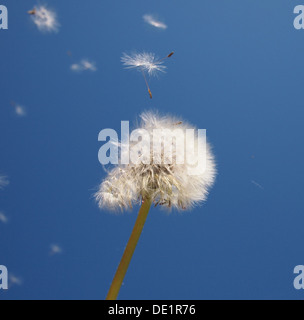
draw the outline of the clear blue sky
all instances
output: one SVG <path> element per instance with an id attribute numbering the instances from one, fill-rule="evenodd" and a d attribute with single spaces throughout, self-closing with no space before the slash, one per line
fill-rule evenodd
<path id="1" fill-rule="evenodd" d="M 0 4 L 6 5 L 9 12 L 9 30 L 0 30 L 0 173 L 8 175 L 10 183 L 0 194 L 0 209 L 9 219 L 8 224 L 0 223 L 0 263 L 8 267 L 9 272 L 22 279 L 22 285 L 15 285 L 6 291 L 0 291 L 0 299 L 104 299 L 135 221 L 138 208 L 122 215 L 114 215 L 98 209 L 92 195 L 105 174 L 96 157 L 101 144 L 97 139 L 99 131 L 105 128 L 120 130 L 120 120 L 133 120 L 144 110 L 157 109 L 162 112 L 180 115 L 200 128 L 207 129 L 207 136 L 214 149 L 219 175 L 207 201 L 203 206 L 188 212 L 167 214 L 157 208 L 151 210 L 120 293 L 119 299 L 304 299 L 304 292 L 293 288 L 294 266 L 304 264 L 303 141 L 304 105 L 303 101 L 304 31 L 293 28 L 293 8 L 302 1 L 273 0 L 263 1 L 250 0 L 142 1 L 55 0 L 45 2 L 57 12 L 61 26 L 58 33 L 46 34 L 39 32 L 26 12 L 35 5 L 35 1 L 0 0 Z M 176 54 L 167 62 L 168 72 L 150 80 L 154 98 L 149 99 L 140 73 L 124 70 L 120 60 L 122 52 L 152 51 L 161 57 L 174 50 Z M 69 66 L 86 57 L 96 62 L 97 71 L 75 74 Z M 165 30 L 159 30 L 145 24 L 141 16 L 147 13 L 157 14 L 169 27 Z M 26 117 L 17 117 L 10 101 L 26 106 Z M 52 243 L 62 246 L 62 254 L 49 255 Z"/>

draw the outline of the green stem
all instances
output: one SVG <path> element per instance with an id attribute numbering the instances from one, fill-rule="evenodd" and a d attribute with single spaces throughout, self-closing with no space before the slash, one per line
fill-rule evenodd
<path id="1" fill-rule="evenodd" d="M 142 231 L 144 225 L 151 205 L 151 200 L 148 199 L 143 202 L 139 212 L 132 232 L 128 242 L 117 270 L 106 298 L 106 300 L 116 300 L 121 286 L 129 265 Z"/>

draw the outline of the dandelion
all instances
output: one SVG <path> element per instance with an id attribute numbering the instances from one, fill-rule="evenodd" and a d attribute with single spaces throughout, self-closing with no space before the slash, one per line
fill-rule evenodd
<path id="1" fill-rule="evenodd" d="M 161 29 L 166 29 L 167 27 L 168 26 L 164 23 L 156 19 L 153 15 L 149 14 L 145 14 L 144 16 L 143 14 L 143 20 L 147 23 L 153 26 L 154 27 Z"/>
<path id="2" fill-rule="evenodd" d="M 146 77 L 145 72 L 147 72 L 149 76 L 151 76 L 155 75 L 160 72 L 165 72 L 166 66 L 163 65 L 165 59 L 169 58 L 175 53 L 173 52 L 172 52 L 168 55 L 165 57 L 161 59 L 157 59 L 154 53 L 148 53 L 144 52 L 142 53 L 138 53 L 131 55 L 124 53 L 121 59 L 122 63 L 126 66 L 127 69 L 136 69 L 141 72 L 144 78 L 150 97 L 151 98 L 152 98 L 152 94 L 148 84 L 147 78 Z"/>
<path id="3" fill-rule="evenodd" d="M 32 20 L 41 32 L 54 32 L 58 31 L 60 25 L 57 19 L 57 13 L 53 11 L 46 7 L 41 5 L 38 6 L 31 10 L 27 12 L 31 17 Z"/>
<path id="4" fill-rule="evenodd" d="M 214 158 L 209 144 L 195 137 L 191 144 L 184 133 L 195 128 L 185 122 L 170 116 L 161 117 L 157 114 L 149 112 L 141 114 L 141 124 L 137 132 L 142 133 L 141 148 L 136 148 L 137 142 L 130 142 L 130 158 L 138 158 L 134 163 L 124 164 L 119 164 L 108 172 L 108 176 L 104 180 L 95 196 L 100 208 L 121 209 L 132 208 L 137 202 L 142 204 L 132 233 L 110 288 L 107 299 L 116 299 L 121 285 L 134 251 L 151 205 L 160 205 L 167 208 L 188 209 L 206 200 L 210 188 L 214 183 L 216 172 Z M 185 147 L 186 152 L 193 155 L 193 159 L 200 160 L 199 157 L 204 157 L 205 163 L 205 171 L 193 171 L 193 162 L 180 161 L 181 146 Z M 118 143 L 121 151 L 125 150 L 125 143 Z M 198 152 L 201 146 L 206 152 L 202 154 Z M 158 150 L 154 145 L 162 145 Z M 174 131 L 174 140 L 171 136 Z M 178 141 L 183 143 L 178 145 Z M 153 147 L 150 146 L 153 141 Z"/>
<path id="5" fill-rule="evenodd" d="M 6 176 L 0 176 L 0 189 L 2 189 L 9 184 L 9 182 Z"/>
<path id="6" fill-rule="evenodd" d="M 91 71 L 93 72 L 97 70 L 95 63 L 86 59 L 82 59 L 79 63 L 72 64 L 70 68 L 71 68 L 72 71 L 78 72 L 87 71 L 85 70 Z"/>
<path id="7" fill-rule="evenodd" d="M 125 165 L 119 165 L 108 172 L 108 176 L 100 186 L 99 190 L 96 194 L 96 198 L 101 208 L 118 209 L 132 208 L 140 199 L 144 200 L 148 197 L 153 201 L 155 205 L 162 205 L 170 208 L 183 209 L 192 207 L 196 204 L 205 200 L 207 196 L 209 187 L 213 184 L 215 173 L 214 159 L 208 144 L 206 148 L 206 170 L 200 174 L 190 175 L 193 165 L 187 161 L 178 161 L 182 164 L 177 164 L 178 160 L 179 146 L 177 142 L 182 140 L 184 146 L 185 142 L 185 131 L 194 127 L 185 122 L 170 116 L 161 117 L 154 113 L 148 112 L 141 115 L 141 122 L 139 130 L 147 132 L 149 136 L 150 144 L 148 153 L 143 149 L 134 148 L 138 142 L 119 143 L 120 150 L 126 150 L 127 144 L 130 144 L 130 159 L 134 158 L 138 154 L 138 162 Z M 195 154 L 195 147 L 198 143 L 197 138 L 193 144 L 186 146 L 187 153 Z M 163 138 L 165 143 L 161 150 L 157 150 L 152 146 L 161 145 Z M 164 147 L 168 142 L 171 146 Z M 163 136 L 168 130 L 167 136 Z M 174 137 L 171 133 L 175 133 Z M 143 148 L 148 147 L 144 145 Z"/>

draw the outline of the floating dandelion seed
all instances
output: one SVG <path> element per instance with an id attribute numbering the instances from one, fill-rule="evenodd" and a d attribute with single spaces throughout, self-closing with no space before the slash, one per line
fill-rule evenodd
<path id="1" fill-rule="evenodd" d="M 87 71 L 85 70 L 91 71 L 93 72 L 97 70 L 95 63 L 90 61 L 86 59 L 85 59 L 78 63 L 76 63 L 71 65 L 71 67 L 70 67 L 72 71 L 78 72 Z"/>
<path id="2" fill-rule="evenodd" d="M 156 19 L 153 15 L 149 14 L 145 14 L 143 17 L 144 21 L 149 24 L 157 28 L 162 29 L 166 29 L 167 27 L 168 26 L 164 23 Z"/>
<path id="3" fill-rule="evenodd" d="M 264 190 L 263 186 L 256 182 L 257 181 L 251 180 L 251 183 L 258 187 L 259 188 L 263 190 Z"/>
<path id="4" fill-rule="evenodd" d="M 5 225 L 8 221 L 8 218 L 6 216 L 3 212 L 0 212 L 0 222 L 4 223 Z"/>
<path id="5" fill-rule="evenodd" d="M 164 72 L 166 68 L 167 67 L 162 65 L 165 58 L 169 57 L 169 55 L 162 59 L 157 60 L 154 53 L 147 53 L 143 52 L 145 53 L 140 53 L 132 55 L 127 55 L 129 54 L 124 53 L 121 59 L 126 68 L 136 68 L 140 70 L 138 71 L 143 71 L 148 72 L 149 75 L 154 75 L 158 72 Z M 172 53 L 170 53 L 171 57 Z"/>
<path id="6" fill-rule="evenodd" d="M 20 117 L 26 116 L 26 111 L 25 107 L 21 105 L 16 103 L 13 101 L 11 101 L 11 105 L 15 110 L 16 115 L 18 115 Z"/>
<path id="7" fill-rule="evenodd" d="M 9 182 L 6 176 L 0 176 L 0 189 L 2 189 L 9 184 Z"/>
<path id="8" fill-rule="evenodd" d="M 214 182 L 216 173 L 214 158 L 210 148 L 206 142 L 204 155 L 197 152 L 203 142 L 195 137 L 192 144 L 185 138 L 184 131 L 195 129 L 183 121 L 170 116 L 161 117 L 153 113 L 149 112 L 141 114 L 141 125 L 138 132 L 146 132 L 149 136 L 142 134 L 142 146 L 141 150 L 136 149 L 132 156 L 132 147 L 139 143 L 128 142 L 131 148 L 130 158 L 137 154 L 138 160 L 133 164 L 118 165 L 108 172 L 108 176 L 101 184 L 99 190 L 95 195 L 97 202 L 101 208 L 117 209 L 125 209 L 137 203 L 142 203 L 135 225 L 121 261 L 114 278 L 108 294 L 107 299 L 111 300 L 116 298 L 134 251 L 148 213 L 152 203 L 169 208 L 188 209 L 206 200 L 208 191 Z M 177 141 L 181 141 L 187 153 L 193 155 L 193 159 L 200 160 L 196 157 L 203 156 L 205 161 L 205 170 L 196 174 L 190 174 L 193 164 L 186 161 L 178 161 L 179 150 L 177 146 Z M 122 151 L 127 146 L 122 143 L 118 144 Z M 154 149 L 154 144 L 159 145 L 164 145 L 159 149 Z M 169 132 L 174 132 L 174 140 Z M 153 146 L 151 149 L 151 141 L 153 141 Z M 168 161 L 171 156 L 172 162 Z M 148 152 L 143 149 L 147 148 Z"/>
<path id="9" fill-rule="evenodd" d="M 131 55 L 124 53 L 121 59 L 122 63 L 126 66 L 127 69 L 136 69 L 142 73 L 150 96 L 150 98 L 152 98 L 152 94 L 150 89 L 148 83 L 145 73 L 146 71 L 150 77 L 151 76 L 155 75 L 159 72 L 165 72 L 166 66 L 163 65 L 165 59 L 169 58 L 175 53 L 173 52 L 161 59 L 156 58 L 154 53 L 149 53 L 143 52 L 145 53 L 138 53 Z"/>
<path id="10" fill-rule="evenodd" d="M 55 244 L 51 244 L 50 247 L 50 255 L 61 254 L 62 252 L 62 248 L 59 246 Z"/>
<path id="11" fill-rule="evenodd" d="M 9 273 L 9 280 L 10 286 L 16 285 L 20 285 L 18 286 L 22 285 L 23 282 L 22 279 L 16 276 L 11 273 Z"/>
<path id="12" fill-rule="evenodd" d="M 26 115 L 26 112 L 24 107 L 19 105 L 18 104 L 15 108 L 15 111 L 18 116 L 22 117 Z"/>
<path id="13" fill-rule="evenodd" d="M 31 15 L 32 20 L 36 25 L 40 31 L 45 32 L 54 32 L 58 31 L 60 25 L 58 21 L 57 20 L 57 14 L 53 11 L 44 6 L 38 6 L 28 12 L 29 15 Z"/>

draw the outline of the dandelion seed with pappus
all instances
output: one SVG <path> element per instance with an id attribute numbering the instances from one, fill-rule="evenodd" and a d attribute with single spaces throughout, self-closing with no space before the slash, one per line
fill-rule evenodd
<path id="1" fill-rule="evenodd" d="M 152 99 L 152 94 L 146 77 L 145 72 L 147 72 L 149 76 L 153 76 L 160 72 L 165 72 L 166 66 L 163 65 L 165 59 L 170 58 L 174 53 L 173 51 L 165 57 L 161 59 L 157 59 L 154 53 L 142 52 L 144 53 L 136 53 L 132 55 L 127 55 L 129 54 L 123 53 L 121 60 L 124 66 L 128 69 L 136 69 L 141 72 L 144 78 L 150 97 Z"/>
<path id="2" fill-rule="evenodd" d="M 9 182 L 6 176 L 0 176 L 0 190 L 7 186 L 9 183 Z"/>
<path id="3" fill-rule="evenodd" d="M 149 14 L 145 14 L 144 16 L 143 14 L 143 18 L 145 22 L 159 29 L 167 29 L 167 25 L 164 23 L 156 19 L 153 15 Z"/>
<path id="4" fill-rule="evenodd" d="M 34 8 L 34 9 L 28 11 L 28 13 L 31 17 L 32 20 L 39 30 L 43 32 L 57 32 L 59 28 L 60 25 L 57 19 L 57 13 L 50 9 L 45 6 L 40 5 L 35 7 Z"/>

